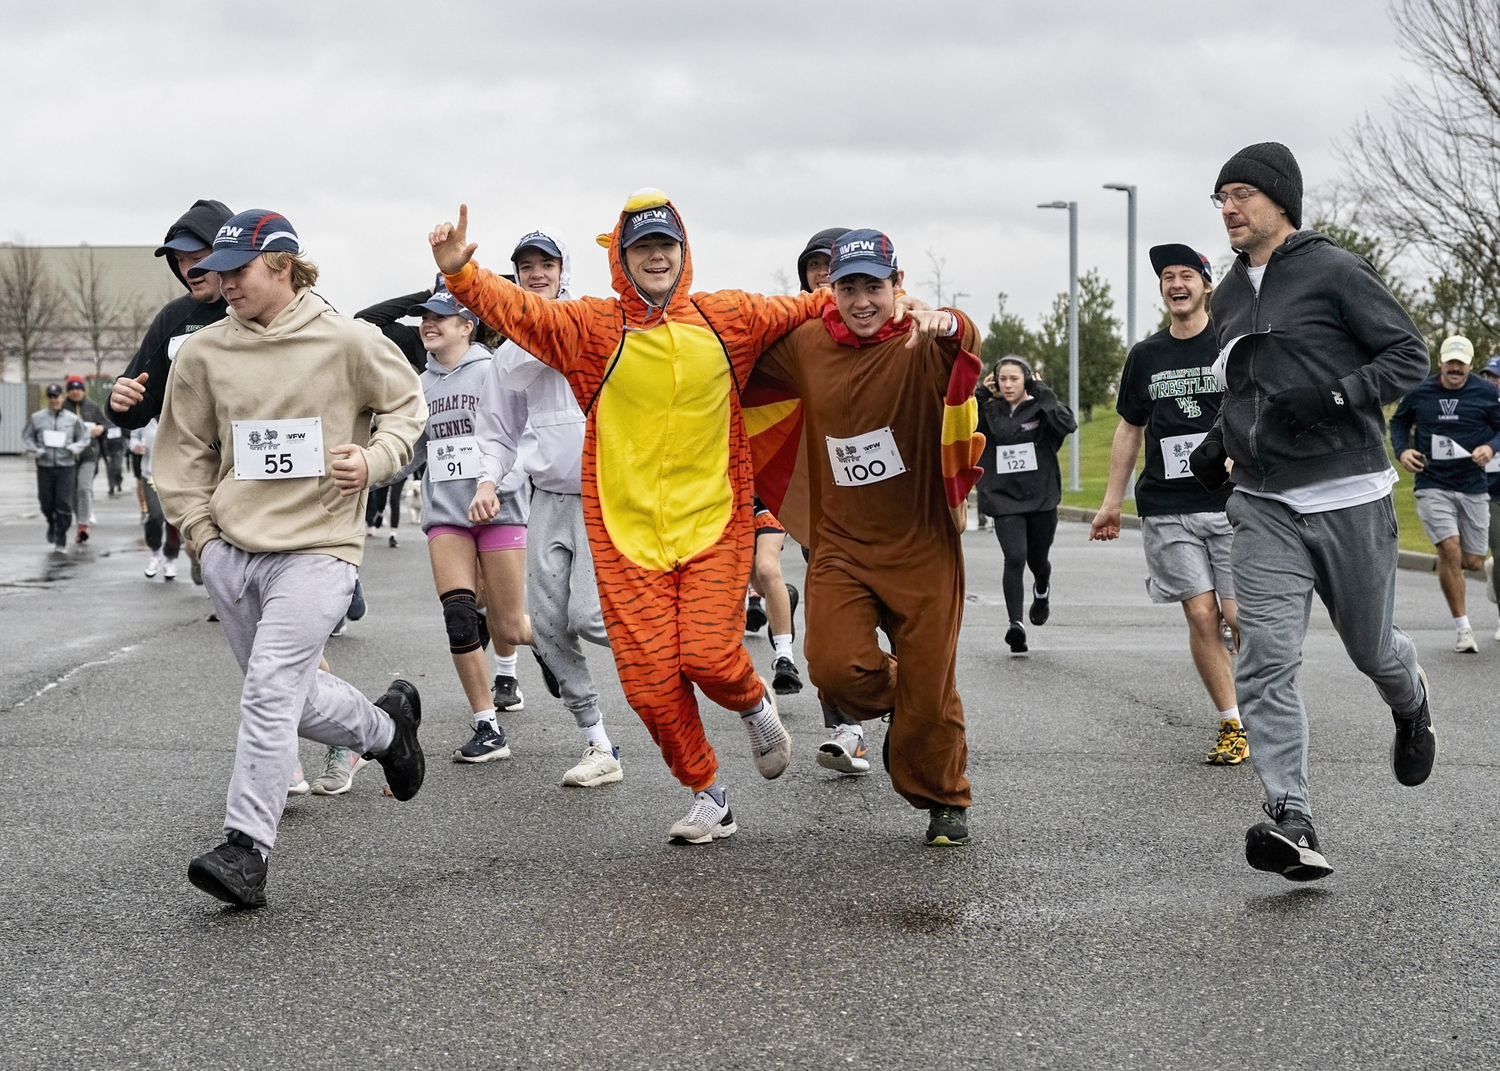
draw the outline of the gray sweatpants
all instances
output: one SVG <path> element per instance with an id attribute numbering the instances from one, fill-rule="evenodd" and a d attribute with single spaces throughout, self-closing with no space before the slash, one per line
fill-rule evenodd
<path id="1" fill-rule="evenodd" d="M 292 773 L 298 762 L 298 735 L 322 744 L 383 753 L 392 742 L 394 726 L 389 716 L 347 682 L 318 668 L 325 641 L 348 608 L 357 572 L 354 566 L 327 554 L 249 553 L 220 539 L 210 541 L 199 553 L 204 582 L 232 651 L 245 674 L 234 772 L 228 789 L 225 830 L 240 830 L 267 852 L 274 844 Z"/>
<path id="2" fill-rule="evenodd" d="M 75 514 L 79 524 L 93 524 L 92 489 L 99 463 L 95 460 L 82 460 L 78 462 L 76 476 L 77 484 L 75 494 Z"/>
<path id="3" fill-rule="evenodd" d="M 564 703 L 580 729 L 597 724 L 601 720 L 597 694 L 579 639 L 608 647 L 590 550 L 587 541 L 580 495 L 560 494 L 534 489 L 527 528 L 527 599 L 536 650 L 557 678 Z"/>
<path id="4" fill-rule="evenodd" d="M 1236 491 L 1225 509 L 1234 530 L 1231 564 L 1238 605 L 1241 651 L 1235 673 L 1236 692 L 1254 764 L 1272 808 L 1282 802 L 1311 816 L 1307 795 L 1308 724 L 1297 681 L 1314 592 L 1321 598 L 1353 663 L 1372 680 L 1385 705 L 1405 714 L 1416 710 L 1422 701 L 1415 644 L 1392 620 L 1398 552 L 1397 525 L 1392 498 L 1324 513 L 1298 514 L 1282 503 Z"/>

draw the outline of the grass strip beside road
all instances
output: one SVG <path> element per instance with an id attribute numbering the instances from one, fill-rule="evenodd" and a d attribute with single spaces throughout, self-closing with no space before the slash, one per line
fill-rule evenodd
<path id="1" fill-rule="evenodd" d="M 1080 423 L 1080 492 L 1063 492 L 1063 504 L 1097 510 L 1103 498 L 1108 472 L 1110 445 L 1120 418 L 1112 409 L 1097 408 L 1093 421 Z M 1435 549 L 1427 538 L 1416 512 L 1413 476 L 1398 467 L 1401 478 L 1394 491 L 1401 549 L 1435 554 Z M 1065 444 L 1059 456 L 1064 488 L 1069 484 L 1069 445 Z M 1123 505 L 1123 513 L 1136 513 L 1134 499 L 1127 498 Z"/>

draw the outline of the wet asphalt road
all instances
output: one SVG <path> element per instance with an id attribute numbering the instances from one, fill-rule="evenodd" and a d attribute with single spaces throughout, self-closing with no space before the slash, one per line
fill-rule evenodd
<path id="1" fill-rule="evenodd" d="M 0 1064 L 7 1068 L 187 1067 L 1052 1068 L 1393 1068 L 1497 1066 L 1497 834 L 1494 608 L 1469 586 L 1482 653 L 1456 656 L 1435 577 L 1402 573 L 1397 616 L 1421 647 L 1444 754 L 1428 786 L 1401 790 L 1386 767 L 1391 720 L 1315 608 L 1303 685 L 1312 711 L 1313 799 L 1333 877 L 1315 886 L 1295 886 L 1244 866 L 1243 829 L 1260 815 L 1253 771 L 1202 766 L 1215 721 L 1188 659 L 1180 611 L 1146 601 L 1138 533 L 1090 547 L 1083 525 L 1060 526 L 1053 617 L 1024 659 L 1007 655 L 997 549 L 989 533 L 968 533 L 970 602 L 959 657 L 976 800 L 968 849 L 923 849 L 924 818 L 893 794 L 883 773 L 843 780 L 812 763 L 821 723 L 810 690 L 781 705 L 798 745 L 793 767 L 776 783 L 758 779 L 732 714 L 706 708 L 742 832 L 709 848 L 670 848 L 664 831 L 688 804 L 623 701 L 607 657 L 591 657 L 628 778 L 601 790 L 562 790 L 558 779 L 581 751 L 576 731 L 523 656 L 527 711 L 507 719 L 515 757 L 473 769 L 444 761 L 468 732 L 418 529 L 406 520 L 399 550 L 370 541 L 364 572 L 371 614 L 326 650 L 335 669 L 373 695 L 400 674 L 423 688 L 429 779 L 411 804 L 382 798 L 378 766 L 362 771 L 350 796 L 292 801 L 272 861 L 269 908 L 229 912 L 186 884 L 186 860 L 216 843 L 235 739 L 239 677 L 199 587 L 145 580 L 134 498 L 99 499 L 95 540 L 57 562 L 46 552 L 24 463 L 0 457 L 0 863 Z M 787 578 L 801 584 L 801 556 L 787 551 Z M 764 636 L 747 640 L 764 668 L 771 658 Z"/>

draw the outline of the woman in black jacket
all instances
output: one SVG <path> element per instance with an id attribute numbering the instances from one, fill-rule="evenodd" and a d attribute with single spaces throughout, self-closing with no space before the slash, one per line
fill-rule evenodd
<path id="1" fill-rule="evenodd" d="M 1048 557 L 1057 526 L 1057 507 L 1061 498 L 1061 481 L 1057 453 L 1066 437 L 1078 428 L 1075 416 L 1044 383 L 1034 377 L 1028 363 L 1019 356 L 1005 356 L 975 390 L 979 411 L 979 427 L 988 441 L 979 465 L 985 470 L 978 484 L 978 506 L 980 513 L 991 516 L 1004 557 L 1003 590 L 1010 624 L 1005 639 L 1014 653 L 1027 651 L 1026 632 L 1021 620 L 1024 568 L 1031 568 L 1034 598 L 1030 611 L 1031 623 L 1038 626 L 1048 621 L 1051 567 Z"/>

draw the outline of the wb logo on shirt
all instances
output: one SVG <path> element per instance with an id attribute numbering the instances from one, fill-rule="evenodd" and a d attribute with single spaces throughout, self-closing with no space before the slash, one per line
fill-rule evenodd
<path id="1" fill-rule="evenodd" d="M 1440 408 L 1440 414 L 1437 419 L 1443 421 L 1455 421 L 1459 419 L 1456 411 L 1460 400 L 1456 399 L 1438 399 L 1438 404 Z"/>
<path id="2" fill-rule="evenodd" d="M 1176 397 L 1176 401 L 1185 416 L 1191 418 L 1196 418 L 1202 416 L 1202 411 L 1201 407 L 1193 396 L 1187 395 Z"/>

